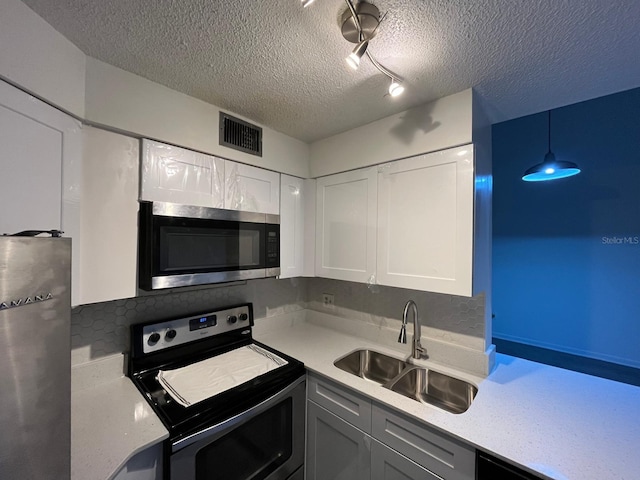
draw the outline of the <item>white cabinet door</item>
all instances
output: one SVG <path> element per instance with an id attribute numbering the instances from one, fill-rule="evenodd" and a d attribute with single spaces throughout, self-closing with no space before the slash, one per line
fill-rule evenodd
<path id="1" fill-rule="evenodd" d="M 133 138 L 86 126 L 83 132 L 84 147 L 82 179 L 81 243 L 80 278 L 80 292 L 79 303 L 83 304 L 135 297 L 137 293 L 137 245 L 139 165 L 139 141 Z"/>
<path id="2" fill-rule="evenodd" d="M 391 286 L 466 296 L 472 296 L 473 206 L 474 178 L 473 147 L 469 145 L 438 152 L 418 156 L 378 166 L 378 234 L 377 279 L 378 283 Z"/>
<path id="3" fill-rule="evenodd" d="M 319 178 L 317 182 L 316 251 L 316 276 L 358 282 L 367 282 L 375 272 L 376 253 L 376 202 L 377 194 L 376 169 L 372 167 Z"/>
<path id="4" fill-rule="evenodd" d="M 280 215 L 280 174 L 275 172 L 231 161 L 225 159 L 225 194 L 224 199 L 225 209 L 245 211 Z"/>
<path id="5" fill-rule="evenodd" d="M 142 145 L 142 157 L 141 172 L 142 178 L 140 194 L 140 200 L 165 202 L 219 208 L 224 208 L 224 160 L 183 148 L 144 139 Z"/>
<path id="6" fill-rule="evenodd" d="M 64 237 L 72 237 L 72 278 L 77 278 L 80 254 L 80 212 L 79 205 L 82 152 L 82 129 L 78 121 L 41 101 L 0 80 L 0 164 L 2 171 L 0 178 L 0 233 L 14 233 L 25 230 L 45 230 L 56 229 L 65 231 Z M 72 286 L 72 304 L 77 305 L 77 281 Z"/>
<path id="7" fill-rule="evenodd" d="M 306 193 L 304 179 L 281 174 L 280 205 L 280 258 L 281 278 L 288 278 L 300 276 L 303 274 L 305 248 L 304 243 L 304 209 Z"/>

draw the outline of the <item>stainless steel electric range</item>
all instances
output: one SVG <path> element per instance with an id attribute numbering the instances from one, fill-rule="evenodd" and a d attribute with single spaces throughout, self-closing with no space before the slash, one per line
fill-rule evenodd
<path id="1" fill-rule="evenodd" d="M 248 303 L 182 317 L 135 325 L 131 328 L 131 351 L 129 363 L 129 376 L 170 432 L 164 446 L 164 480 L 299 480 L 303 479 L 305 407 L 305 368 L 300 362 L 252 339 L 253 313 L 252 303 Z"/>

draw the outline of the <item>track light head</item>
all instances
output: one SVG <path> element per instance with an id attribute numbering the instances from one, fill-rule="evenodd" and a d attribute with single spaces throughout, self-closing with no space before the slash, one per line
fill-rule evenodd
<path id="1" fill-rule="evenodd" d="M 312 3 L 313 3 L 314 0 L 301 0 L 302 6 L 306 8 L 308 6 Z"/>
<path id="2" fill-rule="evenodd" d="M 404 87 L 399 80 L 393 78 L 389 87 L 389 93 L 392 97 L 396 97 L 400 95 L 404 92 L 405 88 Z"/>
<path id="3" fill-rule="evenodd" d="M 348 65 L 356 71 L 359 66 L 361 58 L 365 53 L 368 46 L 368 40 L 364 40 L 359 42 L 354 49 L 346 59 Z"/>

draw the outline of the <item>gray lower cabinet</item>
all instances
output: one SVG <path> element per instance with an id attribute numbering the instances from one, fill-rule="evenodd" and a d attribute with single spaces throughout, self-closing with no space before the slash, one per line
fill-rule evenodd
<path id="1" fill-rule="evenodd" d="M 373 405 L 372 412 L 372 436 L 383 443 L 413 460 L 446 480 L 475 480 L 475 464 L 476 454 L 475 449 L 440 432 L 426 426 L 418 425 L 408 417 L 379 405 Z"/>
<path id="2" fill-rule="evenodd" d="M 352 390 L 322 377 L 310 374 L 308 378 L 307 443 L 306 480 L 475 480 L 475 449 L 443 433 L 385 406 L 380 405 Z"/>
<path id="3" fill-rule="evenodd" d="M 349 423 L 311 401 L 308 401 L 307 416 L 307 441 L 306 480 L 370 480 L 370 451 L 371 437 Z"/>
<path id="4" fill-rule="evenodd" d="M 374 439 L 373 438 L 371 452 L 371 480 L 440 480 L 443 478 L 434 474 L 403 455 L 390 448 Z"/>

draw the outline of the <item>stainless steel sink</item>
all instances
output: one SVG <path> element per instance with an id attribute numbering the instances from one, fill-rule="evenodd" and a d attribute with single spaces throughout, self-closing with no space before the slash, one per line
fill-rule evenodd
<path id="1" fill-rule="evenodd" d="M 344 371 L 362 378 L 376 383 L 395 392 L 422 403 L 433 405 L 455 414 L 463 413 L 468 409 L 477 393 L 477 387 L 465 381 L 429 369 L 416 366 L 399 359 L 374 351 L 366 349 L 361 349 L 353 352 L 335 361 L 334 365 Z"/>
<path id="2" fill-rule="evenodd" d="M 477 387 L 465 381 L 429 369 L 414 367 L 407 370 L 396 380 L 386 387 L 393 391 L 423 403 L 427 403 L 441 408 L 449 412 L 457 414 L 465 412 L 471 404 L 477 393 Z"/>
<path id="3" fill-rule="evenodd" d="M 395 378 L 404 370 L 409 366 L 405 361 L 370 350 L 363 349 L 355 351 L 335 361 L 334 365 L 338 368 L 367 380 L 383 385 L 389 382 Z"/>

